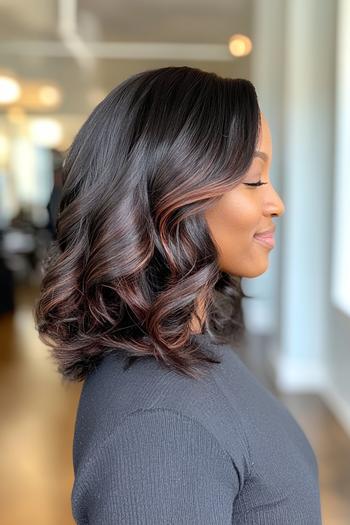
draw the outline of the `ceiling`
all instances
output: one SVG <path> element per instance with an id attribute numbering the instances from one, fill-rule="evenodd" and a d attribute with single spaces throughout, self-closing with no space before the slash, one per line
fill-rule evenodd
<path id="1" fill-rule="evenodd" d="M 57 113 L 69 115 L 85 115 L 116 85 L 129 76 L 139 71 L 169 65 L 188 65 L 215 72 L 223 76 L 249 77 L 249 56 L 238 59 L 231 56 L 227 49 L 228 38 L 236 32 L 251 36 L 252 0 L 155 0 L 101 0 L 0 0 L 0 68 L 10 68 L 18 77 L 29 80 L 50 80 L 58 83 L 63 91 L 63 102 Z"/>

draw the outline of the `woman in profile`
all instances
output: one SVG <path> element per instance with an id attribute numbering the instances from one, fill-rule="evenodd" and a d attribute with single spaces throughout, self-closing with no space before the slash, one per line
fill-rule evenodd
<path id="1" fill-rule="evenodd" d="M 244 328 L 241 300 L 246 296 L 241 287 L 241 277 L 256 277 L 267 271 L 275 226 L 272 219 L 284 214 L 284 205 L 268 177 L 273 153 L 269 125 L 260 109 L 254 87 L 248 80 L 226 78 L 186 66 L 154 69 L 133 75 L 112 90 L 92 112 L 74 139 L 64 162 L 62 195 L 57 222 L 57 234 L 44 265 L 41 292 L 35 312 L 39 336 L 51 347 L 60 372 L 66 380 L 84 381 L 76 419 L 73 453 L 75 479 L 72 491 L 72 512 L 77 525 L 321 525 L 318 463 L 309 441 L 291 414 L 255 377 L 236 353 Z"/>

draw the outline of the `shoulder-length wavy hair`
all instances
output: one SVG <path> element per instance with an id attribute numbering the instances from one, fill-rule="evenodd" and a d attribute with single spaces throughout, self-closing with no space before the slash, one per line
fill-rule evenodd
<path id="1" fill-rule="evenodd" d="M 255 88 L 249 80 L 225 78 L 193 67 L 181 66 L 149 70 L 133 75 L 113 89 L 94 109 L 77 134 L 64 159 L 62 193 L 56 224 L 57 236 L 51 243 L 43 262 L 40 293 L 33 312 L 40 339 L 51 347 L 60 373 L 69 380 L 82 380 L 95 368 L 104 355 L 125 349 L 129 367 L 135 359 L 146 356 L 155 357 L 162 366 L 170 367 L 193 378 L 198 378 L 211 363 L 221 363 L 212 356 L 204 355 L 189 326 L 195 317 L 200 324 L 202 333 L 207 333 L 215 344 L 239 339 L 244 329 L 241 300 L 246 296 L 241 287 L 241 277 L 222 272 L 218 265 L 218 248 L 211 236 L 203 213 L 225 193 L 240 183 L 252 161 L 261 126 L 260 113 Z M 197 315 L 197 304 L 200 297 L 205 311 L 204 321 Z"/>

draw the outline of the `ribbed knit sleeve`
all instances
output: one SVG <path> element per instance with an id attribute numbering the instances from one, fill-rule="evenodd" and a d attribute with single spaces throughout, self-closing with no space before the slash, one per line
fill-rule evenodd
<path id="1" fill-rule="evenodd" d="M 232 525 L 233 503 L 240 487 L 240 475 L 228 454 L 222 448 L 215 437 L 197 420 L 170 409 L 153 408 L 136 411 L 130 414 L 117 424 L 110 435 L 85 457 L 80 458 L 76 473 L 72 499 L 73 515 L 78 525 L 167 525 Z"/>

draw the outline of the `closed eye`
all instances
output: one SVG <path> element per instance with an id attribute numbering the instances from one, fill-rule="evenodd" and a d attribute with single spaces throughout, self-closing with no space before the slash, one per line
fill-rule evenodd
<path id="1" fill-rule="evenodd" d="M 259 181 L 255 183 L 244 183 L 245 185 L 250 186 L 256 187 L 259 186 L 266 184 L 268 184 L 267 182 L 263 182 Z"/>

